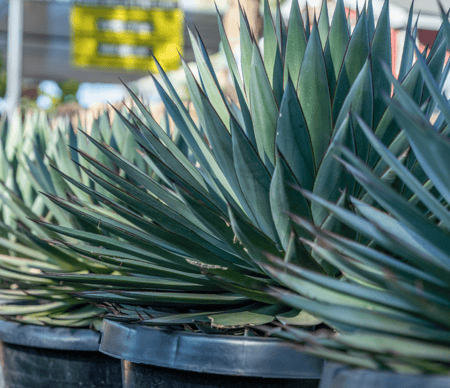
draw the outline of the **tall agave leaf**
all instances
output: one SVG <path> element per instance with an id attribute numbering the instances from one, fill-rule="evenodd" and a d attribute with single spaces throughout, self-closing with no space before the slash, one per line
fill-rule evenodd
<path id="1" fill-rule="evenodd" d="M 373 200 L 372 206 L 354 197 L 350 197 L 355 213 L 310 192 L 303 192 L 307 198 L 319 204 L 348 226 L 366 238 L 367 244 L 349 239 L 340 234 L 318 228 L 302 216 L 293 216 L 293 220 L 313 234 L 315 240 L 308 243 L 318 255 L 341 271 L 341 278 L 332 278 L 275 258 L 266 269 L 288 290 L 280 288 L 269 290 L 268 294 L 276 297 L 293 307 L 305 310 L 324 322 L 333 330 L 318 338 L 295 327 L 285 326 L 277 335 L 304 345 L 306 350 L 329 359 L 371 369 L 389 369 L 399 372 L 448 374 L 450 370 L 450 271 L 449 238 L 450 216 L 448 207 L 450 190 L 448 165 L 450 152 L 449 126 L 450 118 L 450 106 L 431 73 L 430 66 L 412 43 L 417 55 L 417 62 L 428 91 L 444 118 L 438 131 L 418 104 L 391 74 L 388 66 L 384 68 L 387 79 L 393 85 L 397 98 L 390 99 L 385 94 L 384 99 L 407 140 L 414 158 L 412 167 L 387 148 L 360 116 L 354 116 L 372 148 L 409 191 L 400 190 L 398 185 L 390 185 L 375 174 L 372 168 L 344 146 L 340 146 L 340 161 Z M 447 41 L 450 37 L 450 30 L 447 18 L 443 12 Z"/>
<path id="2" fill-rule="evenodd" d="M 247 304 L 252 313 L 239 321 L 241 326 L 259 324 L 263 314 L 269 322 L 285 311 L 261 290 L 278 281 L 264 265 L 269 263 L 267 254 L 289 262 L 294 261 L 322 273 L 335 273 L 336 269 L 316 254 L 308 244 L 297 242 L 297 236 L 308 239 L 310 235 L 307 229 L 292 222 L 288 214 L 296 212 L 313 224 L 333 232 L 346 231 L 351 237 L 356 234 L 335 218 L 329 217 L 324 206 L 305 197 L 291 187 L 299 186 L 332 202 L 346 203 L 343 191 L 358 198 L 368 198 L 363 187 L 335 158 L 337 147 L 343 143 L 377 171 L 377 176 L 384 180 L 390 179 L 389 168 L 371 149 L 360 123 L 349 111 L 361 117 L 392 151 L 401 156 L 409 146 L 402 139 L 401 129 L 376 86 L 381 82 L 389 92 L 387 77 L 381 67 L 380 60 L 391 63 L 390 47 L 389 10 L 386 2 L 371 40 L 372 23 L 371 7 L 362 11 L 352 35 L 348 32 L 344 3 L 339 0 L 330 27 L 325 4 L 320 19 L 305 30 L 297 1 L 292 2 L 291 21 L 286 32 L 280 19 L 274 22 L 266 1 L 263 55 L 248 26 L 245 15 L 241 13 L 241 70 L 237 66 L 223 28 L 219 28 L 237 98 L 234 102 L 225 96 L 200 37 L 194 32 L 190 33 L 198 70 L 197 77 L 182 60 L 191 100 L 199 121 L 194 119 L 160 66 L 161 84 L 155 80 L 156 87 L 168 113 L 189 151 L 186 156 L 155 121 L 136 96 L 129 91 L 141 114 L 119 115 L 139 145 L 139 156 L 151 163 L 160 180 L 156 181 L 130 156 L 87 134 L 89 150 L 77 148 L 79 167 L 89 175 L 90 181 L 81 180 L 69 173 L 63 175 L 68 182 L 113 213 L 96 210 L 80 201 L 76 204 L 53 195 L 46 197 L 80 221 L 99 228 L 102 236 L 63 226 L 44 224 L 53 232 L 79 240 L 80 244 L 67 246 L 111 269 L 119 269 L 127 274 L 119 283 L 104 275 L 45 275 L 47 279 L 71 281 L 91 286 L 110 285 L 112 290 L 80 293 L 84 298 L 99 302 L 156 307 L 162 305 L 185 309 L 207 309 L 208 313 L 239 308 Z M 424 81 L 418 64 L 412 64 L 413 52 L 407 50 L 402 63 L 402 84 L 406 94 L 421 104 Z M 426 59 L 433 71 L 433 78 L 439 79 L 445 54 L 445 45 L 441 45 Z M 273 315 L 258 312 L 261 305 L 274 305 Z M 119 309 L 126 316 L 137 318 L 129 309 Z M 201 311 L 190 322 L 199 317 L 213 321 Z M 229 327 L 237 327 L 230 314 Z M 152 325 L 152 320 L 143 317 L 144 322 Z M 204 325 L 198 324 L 197 329 L 205 330 Z"/>

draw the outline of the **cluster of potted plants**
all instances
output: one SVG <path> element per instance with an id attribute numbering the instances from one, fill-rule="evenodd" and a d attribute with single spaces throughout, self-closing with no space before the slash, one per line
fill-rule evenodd
<path id="1" fill-rule="evenodd" d="M 263 51 L 254 37 L 243 12 L 240 16 L 241 69 L 236 63 L 219 17 L 222 46 L 237 97 L 230 100 L 219 84 L 200 35 L 190 32 L 199 74 L 182 61 L 191 100 L 199 120 L 195 120 L 158 64 L 163 85 L 154 80 L 168 115 L 158 124 L 143 103 L 130 91 L 136 108 L 116 113 L 112 125 L 106 113 L 97 120 L 91 130 L 74 131 L 67 122 L 51 126 L 41 112 L 3 122 L 1 152 L 2 206 L 0 272 L 3 281 L 0 331 L 6 387 L 46 386 L 166 387 L 318 387 L 324 358 L 340 364 L 326 363 L 320 387 L 389 386 L 411 387 L 419 381 L 434 387 L 447 385 L 450 360 L 449 311 L 449 194 L 448 171 L 450 107 L 441 89 L 450 69 L 445 60 L 450 27 L 446 16 L 433 46 L 421 52 L 417 49 L 411 8 L 399 74 L 392 75 L 388 1 L 375 24 L 371 1 L 358 14 L 353 31 L 349 26 L 343 0 L 338 0 L 330 23 L 325 1 L 318 20 L 303 20 L 297 1 L 293 1 L 287 28 L 278 7 L 274 19 L 265 0 Z M 49 362 L 34 368 L 44 348 Z M 31 360 L 20 372 L 13 366 L 26 359 Z"/>

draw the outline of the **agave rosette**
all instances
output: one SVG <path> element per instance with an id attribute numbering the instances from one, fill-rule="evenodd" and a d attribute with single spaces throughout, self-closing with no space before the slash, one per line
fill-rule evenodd
<path id="1" fill-rule="evenodd" d="M 345 204 L 344 189 L 351 195 L 371 201 L 364 190 L 335 158 L 336 146 L 344 144 L 370 165 L 382 180 L 392 180 L 391 168 L 371 148 L 358 121 L 348 114 L 350 110 L 359 116 L 396 156 L 402 155 L 409 145 L 381 94 L 390 92 L 390 83 L 380 62 L 391 63 L 389 12 L 387 1 L 375 27 L 371 2 L 359 14 L 355 29 L 350 33 L 343 2 L 338 2 L 330 25 L 325 1 L 318 21 L 303 23 L 298 4 L 294 0 L 290 14 L 289 29 L 285 26 L 278 6 L 274 21 L 265 1 L 263 56 L 249 28 L 245 14 L 241 12 L 241 72 L 236 63 L 219 17 L 222 46 L 237 96 L 237 102 L 227 99 L 220 85 L 200 37 L 194 32 L 190 33 L 199 73 L 197 78 L 182 59 L 191 99 L 199 120 L 193 119 L 163 70 L 159 68 L 163 86 L 155 78 L 155 84 L 167 111 L 184 142 L 184 151 L 177 147 L 134 94 L 130 93 L 141 114 L 122 119 L 139 144 L 138 155 L 156 172 L 159 182 L 115 149 L 87 135 L 101 155 L 121 171 L 121 175 L 88 153 L 78 149 L 78 157 L 90 165 L 89 176 L 101 191 L 66 174 L 64 179 L 116 213 L 117 217 L 95 211 L 80 201 L 76 205 L 54 195 L 48 198 L 77 218 L 99 228 L 104 236 L 42 222 L 50 231 L 82 241 L 67 247 L 121 273 L 116 275 L 90 274 L 46 274 L 45 278 L 110 289 L 78 293 L 87 300 L 110 305 L 116 319 L 139 319 L 145 324 L 196 324 L 190 328 L 205 330 L 207 325 L 226 329 L 278 321 L 309 325 L 319 322 L 299 310 L 287 311 L 276 299 L 261 290 L 278 282 L 262 264 L 268 264 L 267 254 L 321 273 L 336 273 L 336 268 L 310 250 L 309 244 L 300 243 L 298 237 L 309 239 L 308 230 L 293 223 L 288 214 L 294 213 L 327 230 L 355 233 L 327 213 L 325 206 L 310 201 L 292 187 L 299 186 L 330 201 Z M 430 116 L 433 108 L 418 65 L 413 65 L 413 43 L 406 39 L 398 78 L 407 94 Z M 430 52 L 423 54 L 434 79 L 439 81 L 449 69 L 443 70 L 446 46 L 441 31 Z M 408 27 L 415 34 L 411 10 Z M 177 312 L 161 311 L 161 307 L 175 308 Z M 116 197 L 105 198 L 105 191 Z"/>
<path id="2" fill-rule="evenodd" d="M 76 201 L 83 199 L 87 205 L 100 209 L 99 205 L 83 192 L 67 184 L 50 165 L 58 166 L 59 170 L 76 177 L 79 181 L 88 181 L 88 175 L 78 166 L 71 161 L 71 156 L 76 162 L 78 154 L 70 148 L 84 149 L 92 155 L 96 150 L 81 137 L 77 137 L 67 120 L 50 122 L 45 112 L 31 111 L 26 112 L 24 121 L 17 113 L 10 122 L 2 120 L 0 155 L 2 169 L 0 179 L 2 183 L 0 192 L 2 216 L 0 223 L 0 276 L 2 280 L 0 316 L 4 318 L 29 323 L 62 326 L 98 326 L 101 322 L 97 316 L 107 310 L 92 305 L 69 294 L 72 291 L 91 290 L 91 287 L 70 284 L 42 278 L 42 273 L 58 271 L 108 273 L 113 271 L 91 261 L 85 262 L 81 256 L 65 248 L 61 242 L 69 243 L 71 239 L 66 239 L 30 220 L 35 219 L 78 228 L 85 231 L 97 232 L 90 224 L 84 224 L 68 213 L 64 212 L 40 192 L 44 191 L 52 195 L 56 195 Z M 108 115 L 104 112 L 92 125 L 91 136 L 111 144 L 119 151 L 132 157 L 135 149 L 132 136 L 117 118 L 110 125 Z"/>
<path id="3" fill-rule="evenodd" d="M 294 220 L 313 234 L 316 240 L 309 243 L 317 254 L 341 271 L 342 275 L 339 279 L 325 276 L 273 259 L 274 265 L 266 268 L 280 283 L 292 290 L 274 289 L 268 293 L 296 308 L 305 310 L 322 320 L 335 330 L 316 337 L 291 326 L 278 329 L 277 335 L 303 344 L 308 351 L 333 360 L 371 369 L 386 369 L 399 372 L 448 374 L 450 370 L 450 301 L 449 297 L 450 281 L 450 214 L 448 209 L 450 188 L 449 174 L 450 142 L 449 138 L 450 106 L 419 50 L 415 48 L 418 64 L 434 103 L 438 107 L 439 115 L 436 121 L 430 121 L 418 104 L 408 94 L 386 67 L 384 71 L 394 86 L 397 100 L 384 96 L 397 122 L 402 128 L 411 148 L 409 157 L 402 161 L 386 147 L 360 117 L 355 117 L 372 147 L 397 176 L 397 184 L 391 186 L 377 177 L 372 168 L 343 145 L 340 149 L 341 162 L 373 200 L 372 206 L 354 197 L 349 197 L 355 211 L 345 209 L 314 194 L 304 192 L 305 196 L 321 205 L 336 218 L 358 233 L 359 239 L 351 240 L 340 234 L 318 228 L 303 218 L 293 216 Z M 444 15 L 443 28 L 450 39 L 450 24 Z"/>

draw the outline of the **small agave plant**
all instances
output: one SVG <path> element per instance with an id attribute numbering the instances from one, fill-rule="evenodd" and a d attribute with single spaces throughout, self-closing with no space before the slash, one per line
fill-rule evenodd
<path id="1" fill-rule="evenodd" d="M 76 162 L 78 154 L 71 148 L 82 149 L 94 156 L 97 150 L 80 137 L 76 137 L 71 125 L 64 121 L 51 122 L 44 112 L 28 111 L 24 120 L 17 114 L 10 122 L 3 120 L 0 124 L 0 158 L 1 162 L 0 191 L 1 214 L 0 227 L 0 275 L 2 280 L 0 314 L 2 318 L 26 323 L 76 327 L 102 324 L 97 316 L 105 310 L 72 296 L 67 292 L 91 290 L 93 288 L 69 283 L 62 285 L 57 281 L 41 278 L 42 273 L 60 271 L 109 273 L 113 271 L 91 261 L 87 262 L 79 255 L 64 248 L 63 244 L 72 242 L 30 220 L 37 219 L 92 232 L 97 229 L 63 211 L 39 192 L 45 192 L 72 200 L 83 200 L 85 206 L 100 207 L 83 192 L 69 186 L 50 165 L 57 166 L 59 170 L 71 175 L 81 182 L 88 182 L 89 178 L 82 168 L 71 161 L 71 156 Z M 93 123 L 91 136 L 108 143 L 133 160 L 135 150 L 133 137 L 116 117 L 111 126 L 106 113 Z M 60 243 L 56 245 L 52 242 L 57 239 Z"/>
<path id="2" fill-rule="evenodd" d="M 318 336 L 287 326 L 277 330 L 276 335 L 302 344 L 305 350 L 329 359 L 365 368 L 391 370 L 396 372 L 450 374 L 450 215 L 448 206 L 450 202 L 450 140 L 449 136 L 450 106 L 448 99 L 443 95 L 422 54 L 415 48 L 417 62 L 432 98 L 440 112 L 437 120 L 433 122 L 386 67 L 384 72 L 394 87 L 396 99 L 384 98 L 411 147 L 409 158 L 403 160 L 392 153 L 372 131 L 362 118 L 354 116 L 373 149 L 390 168 L 402 184 L 392 186 L 378 177 L 370 166 L 345 146 L 339 146 L 341 162 L 373 200 L 372 206 L 352 196 L 348 199 L 354 208 L 354 212 L 328 201 L 313 193 L 302 192 L 306 197 L 327 209 L 329 213 L 358 233 L 359 241 L 351 240 L 340 234 L 318 228 L 302 217 L 293 217 L 294 221 L 314 235 L 315 240 L 307 242 L 316 253 L 339 270 L 342 275 L 338 278 L 332 278 L 274 258 L 272 266 L 265 267 L 273 277 L 290 290 L 274 289 L 267 292 L 291 306 L 308 311 L 335 330 L 323 332 Z M 444 26 L 448 42 L 450 35 L 450 24 L 444 15 Z"/>
<path id="3" fill-rule="evenodd" d="M 380 179 L 389 181 L 393 177 L 390 168 L 371 147 L 354 115 L 358 115 L 396 156 L 402 156 L 409 146 L 382 95 L 390 92 L 391 85 L 381 65 L 391 66 L 391 52 L 388 1 L 384 6 L 376 27 L 371 3 L 359 13 L 355 29 L 350 33 L 343 1 L 339 0 L 330 25 L 325 0 L 319 19 L 303 23 L 297 1 L 293 1 L 287 29 L 278 8 L 274 21 L 266 0 L 264 18 L 264 52 L 263 56 L 249 28 L 245 14 L 241 12 L 240 29 L 241 69 L 237 67 L 220 18 L 218 19 L 223 49 L 237 96 L 236 102 L 227 98 L 219 83 L 200 36 L 190 33 L 198 70 L 196 77 L 182 60 L 192 103 L 198 116 L 196 123 L 161 67 L 160 73 L 164 86 L 154 81 L 167 111 L 184 142 L 184 151 L 175 144 L 134 94 L 130 92 L 141 113 L 141 118 L 131 112 L 130 120 L 118 114 L 138 142 L 138 155 L 158 176 L 159 182 L 115 149 L 89 136 L 91 146 L 97 148 L 102 159 L 78 149 L 78 159 L 89 165 L 90 184 L 68 174 L 63 175 L 68 182 L 116 214 L 95 211 L 81 199 L 75 203 L 51 194 L 48 198 L 82 222 L 97 227 L 99 234 L 39 221 L 51 231 L 81 241 L 67 246 L 83 257 L 118 272 L 109 275 L 90 273 L 44 274 L 44 278 L 106 289 L 77 293 L 83 298 L 110 306 L 116 319 L 137 319 L 148 325 L 179 324 L 198 330 L 229 329 L 278 321 L 309 325 L 319 322 L 300 310 L 288 310 L 275 298 L 262 291 L 278 281 L 262 264 L 269 264 L 268 255 L 323 274 L 336 274 L 336 267 L 320 257 L 297 237 L 310 238 L 308 230 L 292 222 L 289 214 L 296 214 L 326 230 L 354 234 L 345 224 L 328 215 L 325 207 L 304 197 L 294 187 L 298 186 L 328 200 L 347 206 L 345 193 L 370 202 L 364 189 L 335 158 L 336 145 L 344 144 L 371 168 Z M 413 63 L 413 43 L 406 39 L 398 79 L 406 93 L 429 117 L 433 109 L 419 66 Z M 434 80 L 439 83 L 448 70 L 443 71 L 446 47 L 441 30 L 431 51 L 422 53 Z M 120 173 L 102 163 L 106 160 L 120 169 Z M 408 27 L 416 35 L 411 12 Z"/>

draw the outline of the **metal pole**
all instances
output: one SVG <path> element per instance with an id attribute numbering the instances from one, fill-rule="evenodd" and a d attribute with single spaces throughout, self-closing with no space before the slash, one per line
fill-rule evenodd
<path id="1" fill-rule="evenodd" d="M 23 49 L 22 45 L 23 35 L 23 0 L 9 0 L 8 29 L 7 62 L 7 86 L 6 90 L 7 104 L 7 114 L 10 118 L 16 109 L 20 103 L 22 80 L 22 57 Z"/>

